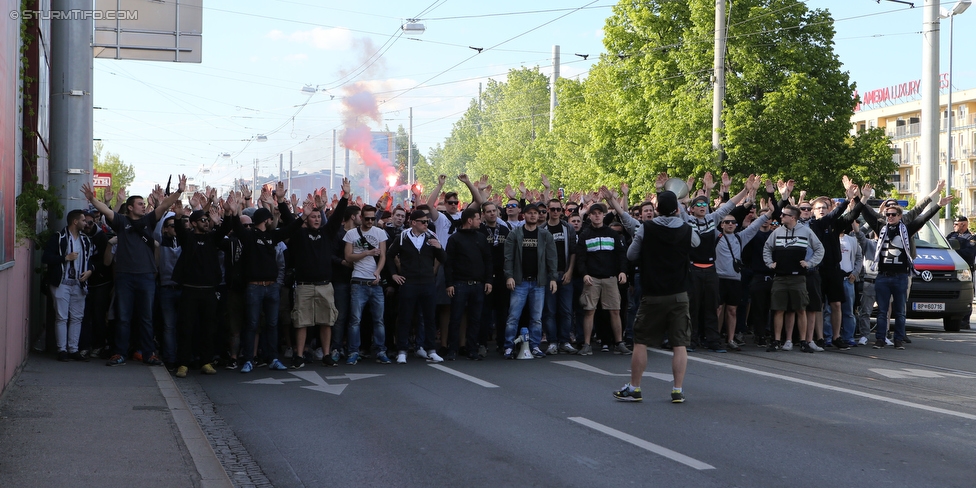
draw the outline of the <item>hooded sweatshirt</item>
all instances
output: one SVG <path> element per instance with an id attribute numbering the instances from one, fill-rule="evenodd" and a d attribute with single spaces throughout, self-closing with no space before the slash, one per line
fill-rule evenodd
<path id="1" fill-rule="evenodd" d="M 813 256 L 807 261 L 808 267 L 815 267 L 820 263 L 824 255 L 823 246 L 815 234 L 808 226 L 797 225 L 792 229 L 782 226 L 773 231 L 765 243 L 763 250 L 763 260 L 767 266 L 777 263 L 774 271 L 777 276 L 798 275 L 806 275 L 806 269 L 800 265 L 800 261 L 806 260 L 808 247 L 813 249 Z"/>
<path id="2" fill-rule="evenodd" d="M 689 270 L 689 254 L 692 248 L 697 247 L 702 240 L 682 218 L 673 216 L 659 216 L 650 221 L 646 221 L 635 233 L 634 239 L 627 251 L 628 259 L 638 262 L 641 269 L 641 280 L 642 294 L 652 296 L 668 296 L 686 292 L 686 282 Z"/>

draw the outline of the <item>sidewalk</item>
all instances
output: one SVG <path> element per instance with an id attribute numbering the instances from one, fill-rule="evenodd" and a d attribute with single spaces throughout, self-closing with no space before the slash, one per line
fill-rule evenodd
<path id="1" fill-rule="evenodd" d="M 0 487 L 94 486 L 107 487 L 149 486 L 172 487 L 231 487 L 231 483 L 166 370 L 130 361 L 125 366 L 107 367 L 104 360 L 60 363 L 53 356 L 32 352 L 24 369 L 0 399 Z"/>

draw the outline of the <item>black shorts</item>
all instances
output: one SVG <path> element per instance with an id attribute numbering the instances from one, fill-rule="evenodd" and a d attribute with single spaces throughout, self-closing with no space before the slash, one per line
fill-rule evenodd
<path id="1" fill-rule="evenodd" d="M 743 286 L 741 281 L 732 279 L 727 279 L 719 278 L 719 304 L 736 306 L 740 304 L 743 294 Z"/>
<path id="2" fill-rule="evenodd" d="M 806 277 L 808 301 L 806 308 L 806 311 L 811 312 L 823 312 L 822 289 L 821 277 L 818 270 L 812 270 L 807 272 Z"/>
<path id="3" fill-rule="evenodd" d="M 826 302 L 842 302 L 844 298 L 844 294 L 843 283 L 844 275 L 843 271 L 838 270 L 832 271 L 821 270 L 821 287 L 822 295 L 826 298 Z"/>

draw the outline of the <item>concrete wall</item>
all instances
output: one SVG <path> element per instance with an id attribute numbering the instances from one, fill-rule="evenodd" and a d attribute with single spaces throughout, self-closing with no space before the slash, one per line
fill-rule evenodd
<path id="1" fill-rule="evenodd" d="M 28 246 L 18 246 L 15 250 L 15 259 L 13 267 L 0 271 L 0 392 L 3 391 L 23 365 L 27 357 L 28 347 L 30 292 L 35 279 L 32 267 L 32 252 Z"/>

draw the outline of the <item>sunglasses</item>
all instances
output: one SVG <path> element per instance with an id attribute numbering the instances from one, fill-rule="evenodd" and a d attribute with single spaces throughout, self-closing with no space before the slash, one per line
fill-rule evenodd
<path id="1" fill-rule="evenodd" d="M 737 224 L 737 221 L 733 220 L 729 220 L 725 221 L 722 221 L 722 224 Z"/>
<path id="2" fill-rule="evenodd" d="M 459 201 L 446 201 L 445 203 L 449 205 L 458 205 Z"/>
<path id="3" fill-rule="evenodd" d="M 795 218 L 796 216 L 784 212 L 780 215 L 782 215 L 782 217 L 788 217 Z"/>
<path id="4" fill-rule="evenodd" d="M 163 226 L 166 228 L 175 228 L 175 224 L 168 224 Z"/>
<path id="5" fill-rule="evenodd" d="M 902 214 L 896 213 L 886 213 L 885 216 L 890 218 L 891 217 L 897 217 L 901 215 Z"/>
<path id="6" fill-rule="evenodd" d="M 362 217 L 362 220 L 367 221 L 375 221 L 376 219 L 375 215 L 374 217 Z"/>
<path id="7" fill-rule="evenodd" d="M 556 208 L 550 207 L 549 210 L 551 212 L 560 212 L 564 209 L 556 207 L 558 208 Z"/>
<path id="8" fill-rule="evenodd" d="M 823 206 L 818 206 L 813 209 L 817 210 L 827 210 L 827 207 Z"/>
<path id="9" fill-rule="evenodd" d="M 508 204 L 507 203 L 506 208 L 518 208 L 519 206 L 519 205 L 514 203 L 512 204 Z"/>
<path id="10" fill-rule="evenodd" d="M 779 222 L 771 222 L 769 223 L 772 227 L 776 227 L 780 226 L 780 224 Z"/>
<path id="11" fill-rule="evenodd" d="M 243 227 L 248 228 L 250 228 L 254 225 L 250 223 L 246 224 L 242 224 Z"/>
<path id="12" fill-rule="evenodd" d="M 709 205 L 705 202 L 698 202 L 693 204 L 694 207 L 706 207 Z"/>
<path id="13" fill-rule="evenodd" d="M 424 225 L 428 225 L 429 224 L 429 220 L 414 220 L 414 222 Z"/>

